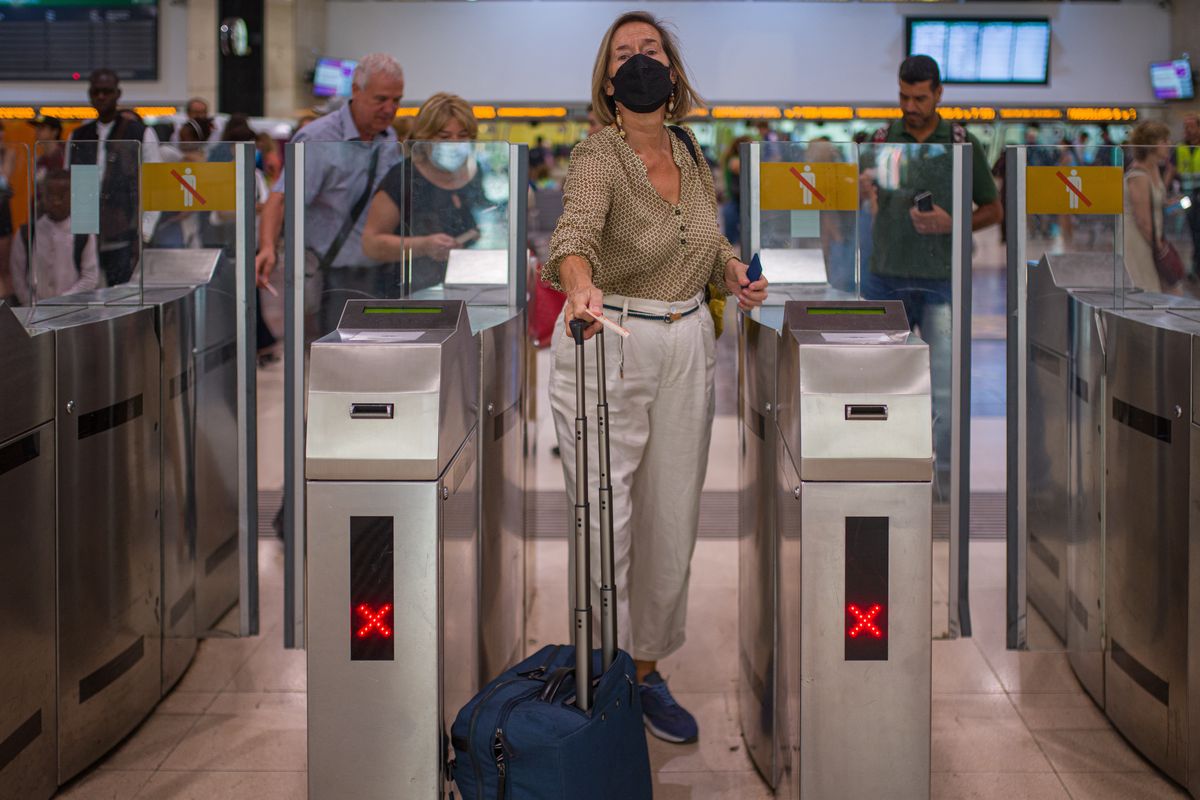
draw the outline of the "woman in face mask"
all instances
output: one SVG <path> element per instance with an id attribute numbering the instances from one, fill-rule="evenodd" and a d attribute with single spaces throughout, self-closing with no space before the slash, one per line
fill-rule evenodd
<path id="1" fill-rule="evenodd" d="M 699 100 L 686 75 L 676 40 L 652 14 L 636 12 L 620 16 L 603 37 L 592 76 L 593 108 L 602 127 L 574 148 L 564 188 L 564 210 L 553 236 L 544 277 L 568 295 L 563 318 L 589 321 L 588 338 L 601 328 L 590 314 L 606 314 L 631 330 L 630 337 L 611 342 L 606 361 L 608 391 L 619 646 L 635 658 L 646 725 L 653 735 L 670 742 L 692 742 L 699 734 L 695 718 L 674 700 L 656 665 L 684 644 L 688 583 L 714 411 L 715 326 L 705 301 L 705 290 L 733 295 L 744 310 L 761 304 L 766 296 L 766 280 L 748 281 L 745 267 L 719 229 L 712 173 L 692 132 L 667 124 L 686 117 Z M 550 395 L 570 503 L 574 503 L 575 346 L 564 328 L 555 346 Z M 593 537 L 593 593 L 599 589 L 599 537 Z M 595 370 L 586 370 L 587 396 L 595 397 Z M 596 496 L 599 470 L 594 462 L 588 473 Z M 592 530 L 599 530 L 598 505 L 592 504 Z"/>
<path id="2" fill-rule="evenodd" d="M 479 235 L 473 211 L 488 205 L 483 196 L 481 172 L 473 156 L 478 126 L 471 109 L 461 97 L 439 92 L 427 100 L 418 113 L 409 140 L 409 158 L 393 167 L 383 179 L 369 207 L 363 235 L 363 252 L 372 259 L 387 262 L 402 262 L 410 249 L 413 255 L 409 282 L 411 292 L 438 285 L 444 281 L 450 250 L 469 246 Z"/>

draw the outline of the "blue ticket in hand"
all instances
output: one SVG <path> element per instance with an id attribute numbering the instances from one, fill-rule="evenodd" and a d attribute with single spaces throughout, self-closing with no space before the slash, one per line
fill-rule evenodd
<path id="1" fill-rule="evenodd" d="M 760 279 L 762 275 L 762 266 L 759 254 L 755 252 L 748 266 L 747 273 L 747 277 L 751 283 Z"/>

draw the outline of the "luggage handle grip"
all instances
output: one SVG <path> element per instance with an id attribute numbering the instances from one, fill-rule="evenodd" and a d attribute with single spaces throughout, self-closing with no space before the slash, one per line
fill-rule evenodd
<path id="1" fill-rule="evenodd" d="M 569 328 L 576 345 L 582 345 L 584 341 L 584 333 L 588 325 L 585 321 L 577 318 L 569 320 Z"/>
<path id="2" fill-rule="evenodd" d="M 539 701 L 545 703 L 552 703 L 565 682 L 575 671 L 573 667 L 564 666 L 556 669 L 547 680 L 544 687 L 539 695 Z"/>

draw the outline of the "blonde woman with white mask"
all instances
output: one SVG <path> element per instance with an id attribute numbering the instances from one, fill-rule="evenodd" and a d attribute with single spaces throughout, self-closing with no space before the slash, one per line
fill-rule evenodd
<path id="1" fill-rule="evenodd" d="M 369 207 L 363 235 L 364 254 L 373 259 L 388 262 L 403 262 L 409 249 L 413 253 L 407 282 L 410 293 L 444 283 L 450 250 L 469 246 L 480 236 L 474 214 L 488 205 L 483 195 L 482 174 L 474 157 L 478 124 L 469 105 L 458 95 L 437 93 L 422 105 L 409 136 L 408 159 L 392 168 L 384 178 Z"/>

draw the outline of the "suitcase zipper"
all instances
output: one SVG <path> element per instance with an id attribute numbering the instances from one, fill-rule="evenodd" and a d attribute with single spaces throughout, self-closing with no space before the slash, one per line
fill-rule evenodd
<path id="1" fill-rule="evenodd" d="M 506 795 L 507 769 L 507 756 L 511 754 L 504 735 L 504 727 L 512 711 L 518 704 L 535 698 L 540 693 L 540 688 L 508 700 L 501 709 L 497 722 L 497 727 L 493 739 L 493 758 L 498 774 L 498 785 L 497 800 L 505 800 Z"/>
<path id="2" fill-rule="evenodd" d="M 476 755 L 474 746 L 478 720 L 479 715 L 489 699 L 501 689 L 509 685 L 526 680 L 525 678 L 512 678 L 495 685 L 481 700 L 473 711 L 468 732 L 469 752 L 478 790 L 482 792 L 483 780 L 481 767 Z"/>
<path id="3" fill-rule="evenodd" d="M 545 664 L 529 672 L 496 684 L 478 703 L 472 713 L 468 731 L 468 751 L 476 781 L 476 786 L 482 790 L 483 783 L 481 768 L 473 746 L 477 729 L 479 715 L 489 699 L 502 688 L 524 680 L 534 679 L 544 673 L 559 651 L 562 646 L 556 646 L 549 656 Z"/>
<path id="4" fill-rule="evenodd" d="M 493 746 L 493 755 L 497 769 L 498 775 L 498 783 L 497 800 L 505 800 L 506 796 L 506 770 L 505 747 L 502 728 L 497 728 Z"/>

